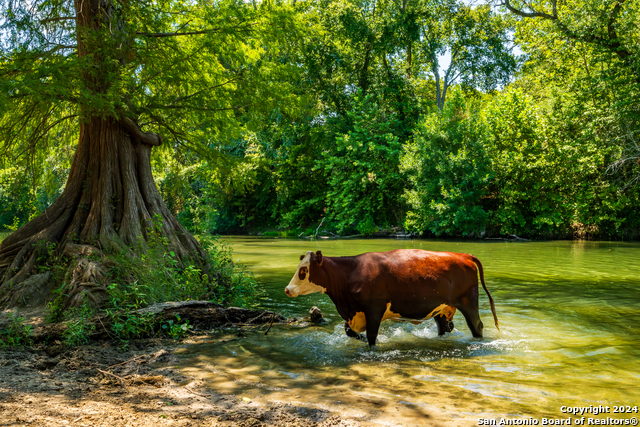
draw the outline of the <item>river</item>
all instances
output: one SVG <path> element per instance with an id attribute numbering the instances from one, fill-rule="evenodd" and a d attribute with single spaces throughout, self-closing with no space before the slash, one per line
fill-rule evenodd
<path id="1" fill-rule="evenodd" d="M 243 338 L 219 334 L 209 340 L 185 347 L 180 356 L 179 369 L 202 378 L 211 388 L 268 404 L 293 402 L 302 411 L 342 414 L 365 425 L 414 426 L 444 423 L 448 425 L 478 425 L 478 419 L 512 419 L 541 423 L 546 419 L 576 419 L 562 407 L 609 406 L 610 413 L 584 415 L 595 419 L 639 417 L 637 412 L 629 414 L 614 413 L 614 406 L 629 405 L 632 411 L 640 402 L 640 243 L 619 242 L 559 241 L 525 243 L 379 239 L 310 241 L 247 237 L 229 237 L 236 259 L 256 274 L 260 292 L 256 306 L 299 318 L 307 316 L 310 306 L 319 306 L 328 322 L 321 326 L 274 326 L 269 335 L 249 331 Z M 327 295 L 315 294 L 290 299 L 282 292 L 296 270 L 300 255 L 309 250 L 321 250 L 325 256 L 339 256 L 406 248 L 472 253 L 483 262 L 487 286 L 495 301 L 501 332 L 494 327 L 487 297 L 480 291 L 480 314 L 485 326 L 483 339 L 473 339 L 460 312 L 454 316 L 455 331 L 440 339 L 432 319 L 419 325 L 389 321 L 383 323 L 375 349 L 344 335 L 343 322 Z"/>

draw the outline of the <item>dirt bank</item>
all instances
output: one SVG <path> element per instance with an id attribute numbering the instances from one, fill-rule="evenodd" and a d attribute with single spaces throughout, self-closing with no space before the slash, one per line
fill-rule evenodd
<path id="1" fill-rule="evenodd" d="M 290 405 L 278 405 L 266 406 L 238 396 L 221 394 L 206 388 L 199 379 L 186 377 L 174 369 L 175 359 L 172 353 L 177 347 L 173 340 L 147 340 L 131 341 L 127 352 L 109 343 L 101 343 L 69 349 L 57 344 L 35 349 L 0 348 L 0 426 L 96 426 L 115 427 L 134 426 L 139 427 L 154 426 L 231 426 L 246 427 L 269 426 L 358 426 L 356 422 L 318 411 L 312 412 Z"/>
<path id="2" fill-rule="evenodd" d="M 94 340 L 88 345 L 72 348 L 65 346 L 58 339 L 68 327 L 64 324 L 46 324 L 43 309 L 31 309 L 18 312 L 32 328 L 33 347 L 0 347 L 0 426 L 103 426 L 107 427 L 188 426 L 232 426 L 247 427 L 270 426 L 358 426 L 354 421 L 342 419 L 325 411 L 306 409 L 287 404 L 266 405 L 238 396 L 220 393 L 207 388 L 199 378 L 185 376 L 175 368 L 176 359 L 172 354 L 183 345 L 180 341 L 156 338 L 127 341 L 125 350 L 121 341 L 109 339 L 108 327 L 103 326 L 108 319 L 97 316 L 88 320 L 101 324 L 91 335 Z M 232 326 L 231 330 L 242 335 L 242 329 L 236 330 L 238 326 L 267 328 L 266 322 L 273 317 L 270 312 L 224 307 L 204 302 L 192 301 L 179 303 L 165 303 L 145 309 L 156 314 L 159 320 L 180 314 L 183 319 L 190 320 L 196 331 L 191 333 L 190 341 L 198 334 L 206 341 L 208 336 L 202 327 Z M 13 310 L 0 311 L 0 329 L 7 329 Z M 276 322 L 286 321 L 282 316 L 274 315 Z"/>

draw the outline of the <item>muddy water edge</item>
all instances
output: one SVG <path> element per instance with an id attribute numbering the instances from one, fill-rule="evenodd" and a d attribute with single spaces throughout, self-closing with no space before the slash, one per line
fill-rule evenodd
<path id="1" fill-rule="evenodd" d="M 301 411 L 340 414 L 366 425 L 478 425 L 480 419 L 511 419 L 542 424 L 545 419 L 577 421 L 564 407 L 609 407 L 610 413 L 585 414 L 597 420 L 638 418 L 638 413 L 614 413 L 615 405 L 640 406 L 640 277 L 640 244 L 621 242 L 472 242 L 397 239 L 310 241 L 244 237 L 227 237 L 234 249 L 235 258 L 256 274 L 261 291 L 256 306 L 303 319 L 314 304 L 322 309 L 327 322 L 319 327 L 302 323 L 274 327 L 267 337 L 261 332 L 248 332 L 244 337 L 222 335 L 179 349 L 177 366 L 183 373 L 201 378 L 211 389 L 268 405 L 290 403 Z M 480 296 L 481 317 L 485 324 L 485 338 L 473 339 L 460 313 L 454 317 L 455 331 L 440 339 L 433 320 L 417 325 L 390 321 L 383 323 L 376 348 L 370 349 L 362 342 L 345 337 L 342 320 L 327 295 L 316 294 L 290 299 L 282 292 L 298 266 L 299 256 L 308 250 L 321 250 L 325 256 L 340 256 L 405 248 L 472 253 L 483 262 L 487 285 L 495 301 L 502 332 L 494 328 L 486 294 Z"/>

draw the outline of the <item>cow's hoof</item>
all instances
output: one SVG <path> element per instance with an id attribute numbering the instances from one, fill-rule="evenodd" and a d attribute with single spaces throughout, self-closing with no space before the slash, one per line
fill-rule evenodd
<path id="1" fill-rule="evenodd" d="M 345 332 L 348 337 L 354 338 L 362 340 L 364 339 L 364 335 L 356 332 L 349 326 L 348 322 L 345 322 Z"/>

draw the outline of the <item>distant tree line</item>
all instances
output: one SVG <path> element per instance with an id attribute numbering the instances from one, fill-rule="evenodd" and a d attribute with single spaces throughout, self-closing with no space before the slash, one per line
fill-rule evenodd
<path id="1" fill-rule="evenodd" d="M 460 0 L 313 0 L 292 2 L 224 3 L 225 10 L 249 9 L 246 14 L 225 12 L 246 24 L 243 41 L 228 45 L 230 37 L 220 36 L 207 46 L 210 56 L 220 55 L 215 70 L 202 63 L 183 72 L 217 75 L 208 83 L 222 88 L 206 98 L 180 99 L 186 110 L 170 109 L 172 100 L 154 94 L 159 113 L 148 113 L 151 121 L 178 123 L 164 128 L 167 142 L 154 149 L 150 164 L 166 205 L 184 226 L 194 233 L 239 233 L 289 230 L 293 234 L 316 228 L 324 218 L 323 227 L 337 234 L 369 234 L 395 226 L 417 235 L 482 237 L 510 235 L 532 238 L 640 238 L 640 44 L 640 1 L 594 0 L 535 2 L 515 0 L 472 5 Z M 47 150 L 30 150 L 14 144 L 3 151 L 0 163 L 0 228 L 15 228 L 38 214 L 61 193 L 71 164 L 73 131 L 48 134 Z M 199 145 L 191 144 L 187 135 L 197 135 Z M 208 109 L 217 109 L 215 118 L 206 115 Z"/>

